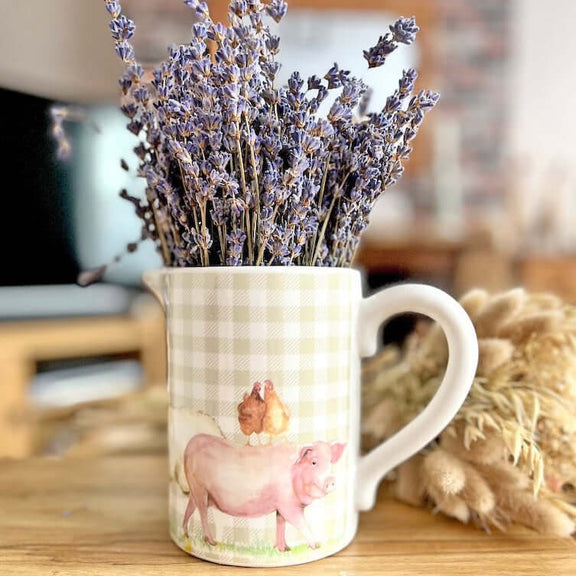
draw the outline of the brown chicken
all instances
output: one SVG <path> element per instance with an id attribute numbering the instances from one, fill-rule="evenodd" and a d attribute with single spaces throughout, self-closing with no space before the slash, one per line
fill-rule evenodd
<path id="1" fill-rule="evenodd" d="M 270 381 L 266 379 L 265 383 L 264 400 L 266 409 L 263 421 L 263 431 L 268 436 L 271 443 L 274 437 L 281 436 L 285 434 L 288 428 L 290 419 L 290 411 L 280 400 L 274 389 L 274 384 Z"/>
<path id="2" fill-rule="evenodd" d="M 256 382 L 253 386 L 251 393 L 245 393 L 243 400 L 238 406 L 238 418 L 241 430 L 247 437 L 247 445 L 250 445 L 250 438 L 253 433 L 260 434 L 263 430 L 263 421 L 266 408 L 265 402 L 261 396 L 261 386 L 260 382 Z M 260 442 L 259 435 L 257 440 Z"/>

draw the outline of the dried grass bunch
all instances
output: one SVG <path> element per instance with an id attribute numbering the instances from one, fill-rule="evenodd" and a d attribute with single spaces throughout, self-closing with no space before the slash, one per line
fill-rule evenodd
<path id="1" fill-rule="evenodd" d="M 502 529 L 511 522 L 522 524 L 543 532 L 563 536 L 574 533 L 576 516 L 576 308 L 549 294 L 533 294 L 518 289 L 492 296 L 481 290 L 471 291 L 460 300 L 473 321 L 478 335 L 480 357 L 476 377 L 469 396 L 452 423 L 437 440 L 397 470 L 394 487 L 397 498 L 416 505 L 433 505 L 435 509 L 464 522 L 472 521 L 488 530 L 492 526 Z M 424 408 L 436 391 L 446 367 L 448 352 L 446 341 L 438 325 L 432 325 L 424 334 L 415 332 L 402 350 L 394 347 L 385 348 L 380 356 L 364 365 L 364 447 L 368 449 L 394 433 Z"/>
<path id="2" fill-rule="evenodd" d="M 349 266 L 377 198 L 403 175 L 403 165 L 410 155 L 414 139 L 426 113 L 436 105 L 439 95 L 426 89 L 414 94 L 416 70 L 406 70 L 382 111 L 367 114 L 368 86 L 336 64 L 321 75 L 303 79 L 296 70 L 283 87 L 276 84 L 280 39 L 271 33 L 267 20 L 281 21 L 288 8 L 283 0 L 230 0 L 227 26 L 213 21 L 206 3 L 199 0 L 185 0 L 197 18 L 190 44 L 171 47 L 165 60 L 148 77 L 137 59 L 131 42 L 136 25 L 123 14 L 118 0 L 103 0 L 111 17 L 110 28 L 116 52 L 125 67 L 120 83 L 123 95 L 121 109 L 128 118 L 128 129 L 141 140 L 135 150 L 138 160 L 138 174 L 147 180 L 146 199 L 142 201 L 123 191 L 121 196 L 132 203 L 143 224 L 142 238 L 153 240 L 167 267 L 265 265 Z M 414 18 L 399 18 L 364 56 L 369 68 L 380 67 L 401 44 L 412 44 L 418 31 Z M 318 110 L 331 93 L 337 96 L 325 117 Z M 106 272 L 105 266 L 83 280 L 89 281 Z M 137 241 L 127 251 L 137 249 Z"/>

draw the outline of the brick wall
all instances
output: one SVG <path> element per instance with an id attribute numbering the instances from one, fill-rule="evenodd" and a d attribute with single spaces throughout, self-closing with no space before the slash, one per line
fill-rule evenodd
<path id="1" fill-rule="evenodd" d="M 464 192 L 467 203 L 482 206 L 498 204 L 503 197 L 505 176 L 504 158 L 509 87 L 509 71 L 510 41 L 509 28 L 512 6 L 511 0 L 442 0 L 442 40 L 441 44 L 442 110 L 456 118 L 460 126 L 462 141 L 461 156 Z"/>

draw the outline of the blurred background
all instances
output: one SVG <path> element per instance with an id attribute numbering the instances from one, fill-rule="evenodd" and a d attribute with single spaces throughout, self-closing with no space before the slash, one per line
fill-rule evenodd
<path id="1" fill-rule="evenodd" d="M 164 329 L 161 309 L 141 287 L 141 272 L 160 265 L 160 259 L 149 244 L 110 268 L 104 282 L 84 289 L 76 285 L 78 272 L 109 262 L 139 235 L 140 226 L 129 203 L 117 197 L 121 187 L 136 195 L 143 193 L 132 148 L 137 144 L 118 109 L 120 68 L 108 30 L 108 16 L 101 0 L 29 0 L 25 3 L 0 0 L 0 109 L 4 186 L 0 232 L 0 457 L 154 449 L 163 444 L 165 371 Z M 381 106 L 394 88 L 403 68 L 414 65 L 420 72 L 419 86 L 441 91 L 441 104 L 426 119 L 404 178 L 377 206 L 356 263 L 365 272 L 369 291 L 397 281 L 424 281 L 458 295 L 475 286 L 497 291 L 520 285 L 534 291 L 552 291 L 572 302 L 576 300 L 576 147 L 572 144 L 576 121 L 570 102 L 575 89 L 576 5 L 572 0 L 391 0 L 291 0 L 289 14 L 279 27 L 284 79 L 297 68 L 304 76 L 328 69 L 334 61 L 364 78 L 374 91 L 371 107 Z M 137 22 L 137 59 L 150 67 L 163 60 L 168 44 L 188 42 L 193 16 L 180 0 L 123 0 L 124 11 Z M 421 31 L 415 44 L 393 55 L 385 67 L 367 73 L 362 55 L 398 16 L 416 16 Z M 50 132 L 50 109 L 55 103 L 76 106 L 83 121 L 65 125 L 72 143 L 72 158 L 66 163 L 57 160 Z M 401 339 L 414 325 L 406 318 L 388 326 L 384 339 Z M 224 20 L 227 0 L 209 1 L 214 18 Z M 131 170 L 122 170 L 119 160 L 124 159 Z"/>

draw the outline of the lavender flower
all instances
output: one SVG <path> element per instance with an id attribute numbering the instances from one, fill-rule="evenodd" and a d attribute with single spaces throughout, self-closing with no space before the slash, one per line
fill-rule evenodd
<path id="1" fill-rule="evenodd" d="M 146 200 L 138 201 L 125 192 L 121 196 L 132 203 L 137 216 L 143 221 L 143 234 L 155 243 L 167 266 L 268 265 L 349 266 L 373 206 L 382 193 L 402 175 L 414 139 L 426 113 L 436 105 L 439 95 L 425 90 L 413 96 L 416 71 L 406 70 L 382 112 L 366 113 L 370 89 L 336 63 L 325 74 L 304 80 L 297 71 L 290 76 L 287 86 L 277 87 L 279 39 L 271 33 L 265 18 L 279 22 L 288 11 L 285 0 L 230 0 L 228 15 L 229 28 L 212 21 L 206 1 L 183 0 L 196 16 L 191 43 L 170 48 L 166 59 L 152 73 L 152 81 L 146 81 L 131 44 L 135 29 L 132 21 L 122 14 L 119 1 L 103 0 L 111 18 L 110 29 L 116 52 L 126 68 L 119 82 L 124 96 L 121 109 L 128 119 L 127 128 L 141 139 L 135 150 L 139 174 L 147 179 Z M 412 44 L 418 31 L 415 18 L 400 18 L 364 55 L 370 67 L 381 66 L 400 44 Z M 337 95 L 325 119 L 317 112 L 331 90 Z M 55 116 L 55 137 L 63 141 L 62 119 Z"/>
<path id="2" fill-rule="evenodd" d="M 408 45 L 413 43 L 418 32 L 419 28 L 416 24 L 415 16 L 411 18 L 401 18 L 391 25 L 390 30 L 393 36 L 395 42 L 400 43 L 408 44 Z"/>
<path id="3" fill-rule="evenodd" d="M 128 40 L 132 38 L 134 34 L 135 27 L 133 22 L 127 19 L 124 15 L 120 15 L 119 17 L 112 20 L 109 25 L 111 32 L 112 37 L 116 40 Z"/>
<path id="4" fill-rule="evenodd" d="M 242 266 L 242 257 L 244 249 L 244 245 L 246 240 L 246 234 L 241 230 L 236 230 L 227 236 L 226 266 Z"/>
<path id="5" fill-rule="evenodd" d="M 286 2 L 282 0 L 271 0 L 270 5 L 266 9 L 267 12 L 277 23 L 281 21 L 287 12 L 288 6 Z"/>
<path id="6" fill-rule="evenodd" d="M 388 56 L 398 48 L 398 44 L 401 43 L 409 45 L 413 43 L 419 30 L 414 17 L 409 19 L 402 17 L 390 26 L 390 33 L 380 37 L 376 45 L 368 50 L 364 51 L 364 56 L 368 63 L 370 68 L 377 67 L 384 64 Z"/>
<path id="7" fill-rule="evenodd" d="M 120 15 L 121 9 L 119 2 L 115 0 L 105 0 L 105 5 L 107 10 L 114 19 L 118 19 Z"/>

